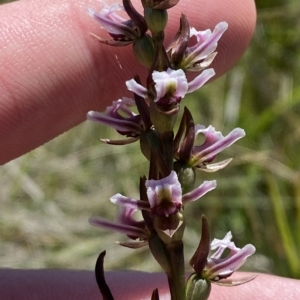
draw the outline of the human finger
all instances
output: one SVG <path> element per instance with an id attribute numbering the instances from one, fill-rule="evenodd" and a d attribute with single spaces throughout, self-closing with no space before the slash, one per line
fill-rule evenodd
<path id="1" fill-rule="evenodd" d="M 2 300 L 16 299 L 29 300 L 33 299 L 33 294 L 37 299 L 50 300 L 64 300 L 101 299 L 99 290 L 94 277 L 94 273 L 90 271 L 68 270 L 24 270 L 2 269 L 0 272 L 0 287 Z M 211 298 L 215 300 L 248 300 L 257 299 L 261 300 L 278 299 L 299 299 L 300 295 L 300 287 L 299 280 L 290 279 L 266 274 L 258 274 L 258 277 L 249 283 L 234 287 L 225 287 L 212 285 Z M 162 273 L 149 273 L 133 271 L 119 271 L 115 272 L 107 272 L 105 276 L 110 287 L 113 295 L 118 300 L 139 299 L 150 299 L 154 288 L 158 288 L 161 300 L 169 300 L 169 295 L 167 285 L 166 275 Z M 242 273 L 236 272 L 236 277 L 254 275 L 249 273 Z"/>
<path id="2" fill-rule="evenodd" d="M 126 91 L 124 81 L 133 78 L 137 73 L 144 79 L 147 71 L 136 63 L 130 47 L 114 48 L 99 43 L 89 35 L 90 31 L 101 36 L 104 32 L 97 23 L 86 13 L 88 6 L 100 11 L 101 5 L 94 0 L 82 1 L 68 0 L 64 1 L 56 0 L 30 0 L 11 3 L 0 7 L 0 138 L 0 163 L 4 163 L 37 147 L 85 120 L 86 112 L 90 110 L 102 110 L 113 100 L 119 99 Z M 231 0 L 217 0 L 207 1 L 181 0 L 178 5 L 170 10 L 167 36 L 172 37 L 178 29 L 180 15 L 183 10 L 188 17 L 191 25 L 199 30 L 214 27 L 219 21 L 227 21 L 230 27 L 219 43 L 218 54 L 213 66 L 219 75 L 231 68 L 245 50 L 252 36 L 255 24 L 255 6 L 252 0 L 237 1 Z M 141 2 L 134 0 L 134 4 Z"/>

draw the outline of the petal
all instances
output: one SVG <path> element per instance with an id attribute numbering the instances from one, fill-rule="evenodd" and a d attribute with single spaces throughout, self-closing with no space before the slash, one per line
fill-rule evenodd
<path id="1" fill-rule="evenodd" d="M 121 132 L 130 132 L 135 134 L 139 136 L 141 134 L 141 130 L 140 125 L 132 121 L 128 121 L 125 119 L 120 119 L 108 116 L 102 113 L 101 113 L 94 111 L 89 111 L 87 114 L 87 118 L 88 120 L 96 122 L 112 127 L 117 130 Z"/>
<path id="2" fill-rule="evenodd" d="M 213 32 L 209 29 L 201 31 L 197 31 L 194 27 L 191 27 L 190 30 L 190 37 L 191 37 L 195 36 L 197 39 L 197 44 L 193 46 L 189 47 L 189 49 L 192 49 L 194 51 L 199 45 L 200 44 L 204 43 L 210 36 L 212 33 Z"/>
<path id="3" fill-rule="evenodd" d="M 193 92 L 203 86 L 209 79 L 215 75 L 215 73 L 214 69 L 210 68 L 205 70 L 193 80 L 192 81 L 188 83 L 188 91 L 186 92 L 190 93 Z"/>
<path id="4" fill-rule="evenodd" d="M 130 208 L 144 210 L 150 210 L 150 207 L 148 202 L 140 200 L 138 200 L 126 197 L 118 193 L 111 197 L 110 200 L 112 203 L 116 204 Z"/>
<path id="5" fill-rule="evenodd" d="M 235 129 L 231 131 L 228 135 L 221 139 L 216 142 L 210 146 L 195 154 L 192 160 L 192 164 L 195 165 L 199 165 L 201 162 L 210 161 L 219 153 L 230 146 L 231 145 L 238 140 L 245 136 L 245 132 L 243 129 L 239 128 L 235 128 Z M 196 151 L 200 148 L 196 147 L 194 147 L 195 151 Z"/>
<path id="6" fill-rule="evenodd" d="M 134 40 L 136 37 L 136 33 L 134 29 L 130 26 L 127 25 L 127 20 L 123 18 L 113 11 L 119 10 L 123 10 L 123 6 L 116 4 L 109 8 L 105 8 L 98 13 L 93 10 L 94 9 L 88 8 L 88 14 L 91 16 L 100 23 L 101 27 L 106 30 L 106 31 L 112 35 L 115 35 L 124 36 L 123 39 L 128 38 L 126 39 Z"/>
<path id="7" fill-rule="evenodd" d="M 253 275 L 246 277 L 242 277 L 230 279 L 222 279 L 218 281 L 213 281 L 211 282 L 217 285 L 229 287 L 236 286 L 247 283 L 255 279 L 258 275 Z"/>
<path id="8" fill-rule="evenodd" d="M 210 191 L 216 188 L 217 185 L 216 180 L 212 180 L 214 181 L 204 181 L 199 187 L 188 193 L 184 195 L 183 194 L 182 200 L 183 204 L 187 203 L 188 202 L 194 201 L 198 199 Z"/>
<path id="9" fill-rule="evenodd" d="M 126 80 L 126 85 L 128 89 L 129 90 L 133 92 L 143 98 L 146 98 L 147 94 L 147 89 L 141 85 L 137 83 L 134 79 L 132 79 L 127 81 Z"/>
<path id="10" fill-rule="evenodd" d="M 155 71 L 153 72 L 152 77 L 155 83 L 156 95 L 156 101 L 163 97 L 167 94 L 170 94 L 170 96 L 174 96 L 176 97 L 183 98 L 187 92 L 188 86 L 187 80 L 184 71 L 180 69 L 176 70 L 173 70 L 169 68 L 168 67 L 167 71 L 163 71 L 161 72 Z"/>
<path id="11" fill-rule="evenodd" d="M 112 106 L 108 106 L 105 111 L 106 116 L 123 118 L 122 116 L 123 115 L 128 118 L 136 116 L 136 114 L 128 107 L 135 106 L 135 101 L 132 99 L 127 97 L 123 97 L 123 98 L 116 101 L 113 101 Z M 122 114 L 121 116 L 120 111 Z"/>
<path id="12" fill-rule="evenodd" d="M 135 227 L 141 228 L 141 229 L 145 228 L 145 222 L 143 221 L 137 221 L 133 216 L 133 215 L 137 210 L 130 207 L 120 207 L 119 213 L 116 220 L 117 220 L 117 224 L 118 223 Z"/>
<path id="13" fill-rule="evenodd" d="M 116 13 L 114 12 L 119 11 L 125 11 L 124 7 L 120 4 L 118 3 L 114 3 L 114 4 L 110 6 L 106 4 L 105 3 L 105 8 L 101 10 L 100 14 L 104 17 L 110 18 L 111 19 L 116 22 L 123 22 L 127 20 Z"/>
<path id="14" fill-rule="evenodd" d="M 232 160 L 232 158 L 228 158 L 230 159 L 227 159 L 217 163 L 201 165 L 200 166 L 196 166 L 197 170 L 198 170 L 210 173 L 218 171 L 226 167 Z"/>
<path id="15" fill-rule="evenodd" d="M 215 238 L 211 243 L 210 247 L 212 251 L 216 249 L 215 253 L 212 254 L 210 258 L 213 259 L 220 259 L 225 249 L 228 248 L 234 250 L 235 253 L 241 249 L 239 248 L 237 248 L 234 243 L 234 242 L 231 241 L 232 237 L 232 235 L 231 231 L 229 231 L 222 240 L 218 239 Z"/>
<path id="16" fill-rule="evenodd" d="M 225 248 L 227 248 L 230 243 L 233 243 L 231 242 L 232 236 L 232 235 L 231 231 L 229 231 L 222 240 L 218 239 L 215 238 L 211 243 L 211 250 L 214 250 L 220 247 Z"/>
<path id="17" fill-rule="evenodd" d="M 199 146 L 196 146 L 194 147 L 195 151 L 199 152 L 207 148 L 215 143 L 220 140 L 224 138 L 224 137 L 220 131 L 216 131 L 214 127 L 210 125 L 206 128 L 202 125 L 198 124 L 196 125 L 195 126 L 195 136 L 199 136 L 197 135 L 202 134 L 205 136 L 205 140 L 203 144 Z"/>
<path id="18" fill-rule="evenodd" d="M 214 51 L 216 50 L 218 43 L 219 40 L 228 27 L 228 24 L 225 22 L 221 22 L 216 25 L 216 26 L 212 34 L 210 30 L 202 31 L 197 31 L 193 28 L 192 30 L 191 28 L 191 36 L 193 35 L 197 37 L 197 44 L 193 46 L 188 49 L 189 54 L 186 58 L 186 60 L 185 64 L 189 64 L 191 65 L 197 61 L 204 59 L 206 57 Z"/>
<path id="19" fill-rule="evenodd" d="M 145 239 L 148 237 L 147 231 L 140 228 L 128 225 L 120 224 L 113 222 L 107 220 L 99 217 L 94 217 L 89 219 L 89 222 L 92 226 L 104 228 L 122 233 L 133 237 Z"/>
<path id="20" fill-rule="evenodd" d="M 228 277 L 235 271 L 245 263 L 246 259 L 256 251 L 255 247 L 251 244 L 248 244 L 238 251 L 235 255 L 231 256 L 228 258 L 222 259 L 222 260 L 211 267 L 210 267 L 208 271 L 210 275 L 208 276 L 212 279 L 217 278 L 215 277 L 222 278 L 226 278 Z M 214 261 L 213 258 L 212 261 Z"/>

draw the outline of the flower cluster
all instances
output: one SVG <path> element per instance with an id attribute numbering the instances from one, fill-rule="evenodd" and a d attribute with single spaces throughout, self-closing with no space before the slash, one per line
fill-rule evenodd
<path id="1" fill-rule="evenodd" d="M 142 0 L 144 15 L 140 14 L 133 6 L 130 0 L 123 0 L 122 4 L 106 5 L 99 13 L 89 8 L 89 13 L 112 38 L 106 39 L 92 34 L 96 39 L 105 44 L 118 47 L 132 45 L 134 55 L 139 62 L 149 69 L 147 81 L 143 84 L 138 76 L 125 82 L 127 89 L 133 93 L 133 99 L 124 97 L 116 101 L 102 113 L 94 111 L 88 112 L 86 119 L 112 127 L 126 139 L 119 140 L 101 139 L 104 143 L 116 145 L 125 145 L 139 140 L 141 152 L 149 162 L 148 176 L 140 177 L 140 198 L 135 199 L 117 193 L 110 198 L 111 202 L 118 205 L 120 209 L 115 222 L 98 217 L 93 217 L 89 220 L 92 225 L 120 232 L 127 235 L 130 241 L 120 243 L 123 247 L 138 248 L 148 245 L 152 254 L 168 275 L 171 298 L 183 300 L 208 299 L 211 283 L 235 284 L 231 282 L 225 282 L 230 275 L 244 263 L 247 258 L 255 252 L 255 247 L 249 244 L 240 249 L 231 241 L 232 236 L 230 232 L 221 240 L 214 239 L 211 243 L 206 219 L 202 217 L 202 235 L 199 246 L 190 263 L 195 272 L 185 285 L 183 245 L 183 237 L 186 221 L 183 207 L 188 203 L 195 201 L 216 188 L 216 180 L 205 181 L 195 189 L 196 170 L 214 172 L 222 169 L 230 163 L 231 158 L 218 162 L 213 162 L 218 154 L 246 135 L 242 128 L 236 128 L 224 136 L 212 126 L 195 125 L 191 112 L 185 107 L 179 126 L 175 134 L 175 128 L 182 101 L 186 95 L 199 89 L 215 75 L 214 69 L 209 67 L 217 54 L 218 42 L 229 26 L 226 22 L 221 22 L 212 30 L 198 31 L 189 25 L 187 17 L 182 14 L 178 31 L 168 47 L 164 46 L 165 29 L 168 18 L 167 10 L 177 4 L 179 0 Z M 98 268 L 98 262 L 96 268 L 96 276 L 100 287 L 105 282 L 102 267 Z M 191 82 L 187 78 L 186 72 L 199 72 Z M 196 141 L 199 134 L 204 135 L 204 142 L 198 146 Z M 142 214 L 142 220 L 136 220 L 134 214 L 138 211 Z M 229 256 L 223 257 L 224 249 L 229 249 Z M 157 291 L 152 294 L 152 299 L 159 299 Z M 124 11 L 129 17 L 120 16 Z M 209 257 L 209 250 L 216 251 Z M 251 279 L 240 280 L 241 284 Z M 136 113 L 132 110 L 136 105 Z"/>

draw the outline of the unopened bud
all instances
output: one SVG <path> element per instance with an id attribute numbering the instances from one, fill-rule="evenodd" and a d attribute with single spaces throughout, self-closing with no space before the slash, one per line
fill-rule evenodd
<path id="1" fill-rule="evenodd" d="M 164 31 L 165 28 L 168 20 L 168 15 L 166 10 L 160 10 L 154 9 L 150 7 L 145 7 L 144 12 L 144 17 L 146 21 L 148 28 L 154 34 L 159 32 Z"/>
<path id="2" fill-rule="evenodd" d="M 196 177 L 195 168 L 186 165 L 186 164 L 179 162 L 181 161 L 176 161 L 174 164 L 174 169 L 176 172 L 178 176 L 178 179 L 181 185 L 182 189 L 182 193 L 185 194 L 189 192 L 193 189 Z"/>
<path id="3" fill-rule="evenodd" d="M 155 56 L 155 52 L 154 45 L 152 39 L 149 35 L 145 34 L 140 38 L 136 39 L 133 45 L 133 51 L 135 56 L 139 62 L 148 68 L 150 68 L 151 67 Z"/>
<path id="4" fill-rule="evenodd" d="M 204 300 L 208 299 L 209 296 L 211 291 L 211 284 L 208 280 L 202 279 L 200 275 L 196 273 L 193 273 L 189 278 L 187 282 L 186 291 L 186 299 L 189 300 L 197 300 L 201 299 Z"/>

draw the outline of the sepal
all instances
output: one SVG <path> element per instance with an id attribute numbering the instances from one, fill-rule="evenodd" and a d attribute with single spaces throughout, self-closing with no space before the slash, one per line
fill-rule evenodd
<path id="1" fill-rule="evenodd" d="M 202 215 L 202 230 L 201 239 L 198 247 L 195 253 L 191 259 L 190 262 L 191 267 L 197 272 L 195 273 L 201 274 L 207 263 L 207 258 L 209 253 L 210 247 L 210 235 L 209 230 L 208 223 L 204 215 Z"/>
<path id="2" fill-rule="evenodd" d="M 256 275 L 253 275 L 245 277 L 241 277 L 230 279 L 222 279 L 218 281 L 214 281 L 213 283 L 220 286 L 231 287 L 241 285 L 249 282 L 255 279 L 258 275 L 254 274 Z"/>
<path id="3" fill-rule="evenodd" d="M 123 0 L 123 5 L 126 12 L 136 27 L 135 29 L 136 29 L 139 36 L 141 36 L 145 34 L 148 28 L 145 20 L 143 16 L 140 14 L 138 12 L 133 6 L 131 2 L 131 0 Z"/>
<path id="4" fill-rule="evenodd" d="M 160 298 L 159 297 L 159 293 L 157 287 L 153 292 L 151 298 L 151 300 L 159 300 Z"/>
<path id="5" fill-rule="evenodd" d="M 195 127 L 193 118 L 189 110 L 185 107 L 184 109 L 184 113 L 177 133 L 174 142 L 174 150 L 176 154 L 176 157 L 179 161 L 184 162 L 188 162 L 192 154 L 195 138 Z M 182 137 L 183 137 L 182 143 L 180 144 Z M 185 134 L 184 131 L 184 127 L 185 129 Z M 184 133 L 184 138 L 183 136 Z"/>
<path id="6" fill-rule="evenodd" d="M 178 67 L 183 59 L 187 49 L 190 36 L 190 28 L 188 20 L 185 14 L 182 13 L 180 20 L 180 27 L 173 40 L 170 46 L 168 47 L 167 52 L 170 58 L 170 61 L 175 65 L 173 66 Z"/>
<path id="7" fill-rule="evenodd" d="M 100 291 L 103 297 L 103 299 L 110 300 L 114 300 L 114 298 L 111 292 L 109 287 L 106 282 L 104 274 L 104 258 L 106 254 L 106 251 L 104 251 L 99 254 L 95 267 L 95 274 L 97 283 Z"/>

